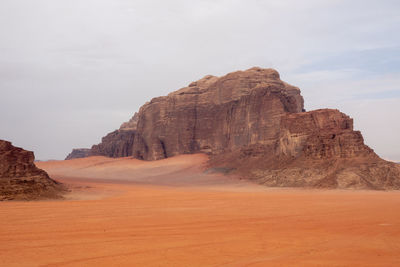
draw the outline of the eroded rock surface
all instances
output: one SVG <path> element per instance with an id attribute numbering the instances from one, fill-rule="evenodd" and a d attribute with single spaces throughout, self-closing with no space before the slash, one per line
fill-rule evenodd
<path id="1" fill-rule="evenodd" d="M 313 111 L 282 116 L 281 121 L 281 132 L 279 138 L 271 145 L 258 144 L 240 148 L 223 154 L 213 155 L 210 162 L 211 166 L 223 166 L 234 171 L 244 177 L 269 186 L 329 188 L 358 189 L 400 189 L 400 169 L 398 165 L 381 159 L 376 155 L 372 149 L 365 145 L 361 132 L 353 130 L 353 120 L 337 110 L 323 109 Z"/>
<path id="2" fill-rule="evenodd" d="M 99 156 L 99 155 L 111 157 L 124 157 L 132 155 L 133 143 L 134 142 L 135 130 L 122 130 L 120 129 L 110 133 L 102 138 L 102 142 L 97 145 L 93 145 L 91 149 L 90 155 L 95 156 Z"/>
<path id="3" fill-rule="evenodd" d="M 133 117 L 128 121 L 123 123 L 118 130 L 113 131 L 102 138 L 101 143 L 92 146 L 90 149 L 86 148 L 74 149 L 66 158 L 66 160 L 94 156 L 105 156 L 114 158 L 132 156 L 133 146 L 134 139 L 136 131 L 138 119 L 138 115 L 136 112 Z"/>
<path id="4" fill-rule="evenodd" d="M 271 186 L 290 186 L 339 188 L 400 189 L 400 171 L 399 166 L 381 159 L 364 143 L 361 133 L 353 130 L 353 119 L 337 110 L 326 109 L 304 112 L 303 99 L 298 88 L 281 81 L 278 71 L 271 69 L 254 68 L 230 73 L 222 77 L 208 76 L 166 96 L 155 98 L 141 107 L 138 113 L 128 122 L 123 124 L 120 129 L 104 137 L 101 144 L 92 147 L 92 153 L 113 157 L 130 156 L 145 160 L 157 160 L 177 155 L 202 152 L 210 155 L 210 167 L 217 169 L 224 169 L 248 179 Z"/>
<path id="5" fill-rule="evenodd" d="M 61 193 L 64 191 L 64 187 L 59 183 L 51 179 L 45 171 L 36 167 L 34 163 L 34 156 L 33 152 L 24 150 L 22 148 L 14 147 L 9 141 L 0 140 L 0 200 L 32 200 L 50 198 L 61 198 Z"/>
<path id="6" fill-rule="evenodd" d="M 120 126 L 120 130 L 136 130 L 137 128 L 138 118 L 138 114 L 136 111 L 134 115 L 128 122 L 125 122 Z"/>
<path id="7" fill-rule="evenodd" d="M 67 160 L 78 158 L 83 158 L 88 157 L 92 155 L 91 150 L 92 149 L 84 148 L 76 148 L 78 149 L 73 149 L 71 153 L 64 159 Z"/>
<path id="8" fill-rule="evenodd" d="M 218 154 L 241 147 L 260 143 L 264 144 L 273 142 L 279 136 L 281 116 L 287 113 L 295 113 L 303 111 L 303 99 L 298 88 L 281 81 L 278 72 L 272 69 L 253 68 L 249 70 L 234 72 L 220 78 L 208 76 L 164 97 L 155 98 L 140 108 L 133 150 L 133 157 L 148 160 L 155 160 L 186 153 L 204 152 Z"/>

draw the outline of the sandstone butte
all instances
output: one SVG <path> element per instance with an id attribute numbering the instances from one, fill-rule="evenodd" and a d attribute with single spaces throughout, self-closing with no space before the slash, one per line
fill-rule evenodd
<path id="1" fill-rule="evenodd" d="M 400 189 L 400 167 L 394 163 L 383 160 L 370 148 L 365 145 L 361 132 L 353 130 L 353 119 L 335 109 L 323 109 L 305 112 L 303 99 L 298 88 L 281 81 L 279 73 L 273 69 L 264 69 L 255 67 L 248 70 L 230 73 L 222 77 L 207 76 L 165 96 L 155 98 L 143 105 L 130 121 L 122 124 L 120 128 L 104 137 L 101 143 L 82 153 L 78 150 L 69 155 L 67 159 L 74 158 L 74 154 L 80 154 L 84 156 L 101 155 L 111 157 L 124 157 L 129 156 L 144 160 L 158 160 L 181 154 L 204 153 L 210 155 L 209 166 L 211 170 L 227 172 L 270 186 L 330 188 L 379 189 Z"/>
<path id="2" fill-rule="evenodd" d="M 36 167 L 34 163 L 34 156 L 33 152 L 25 150 L 21 148 L 15 147 L 8 141 L 0 140 L 0 200 L 32 200 L 52 198 L 61 198 L 61 194 L 65 189 L 61 184 L 51 179 L 45 171 Z"/>

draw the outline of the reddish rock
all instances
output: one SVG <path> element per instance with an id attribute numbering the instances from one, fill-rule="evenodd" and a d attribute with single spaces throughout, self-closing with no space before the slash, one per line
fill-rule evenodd
<path id="1" fill-rule="evenodd" d="M 79 148 L 77 149 L 73 149 L 71 153 L 69 154 L 68 155 L 65 159 L 66 160 L 74 159 L 79 158 L 83 158 L 88 157 L 92 155 L 91 150 L 92 149 L 84 148 Z"/>
<path id="2" fill-rule="evenodd" d="M 38 168 L 34 165 L 34 156 L 33 152 L 24 150 L 21 148 L 15 147 L 9 142 L 0 139 L 0 200 L 31 200 L 49 198 L 61 198 L 61 194 L 64 188 L 61 184 L 51 179 L 45 171 Z"/>
<path id="3" fill-rule="evenodd" d="M 116 130 L 110 133 L 102 138 L 102 142 L 97 145 L 93 145 L 90 151 L 90 156 L 99 156 L 97 155 L 112 157 L 126 157 L 132 155 L 132 151 L 135 133 L 135 130 Z"/>
<path id="4" fill-rule="evenodd" d="M 121 125 L 119 130 L 135 130 L 137 129 L 138 117 L 138 113 L 135 112 L 134 116 L 127 122 L 125 122 Z"/>
<path id="5" fill-rule="evenodd" d="M 94 145 L 90 149 L 86 148 L 74 149 L 72 151 L 66 158 L 66 160 L 94 156 L 120 157 L 132 156 L 132 152 L 134 139 L 136 131 L 138 118 L 138 114 L 136 112 L 133 117 L 129 121 L 122 124 L 119 129 L 112 132 L 103 137 L 101 143 Z"/>
<path id="6" fill-rule="evenodd" d="M 303 99 L 298 88 L 281 81 L 278 72 L 272 69 L 252 68 L 248 70 L 230 73 L 222 77 L 208 76 L 166 96 L 155 98 L 141 107 L 139 112 L 120 129 L 103 138 L 102 143 L 91 149 L 95 154 L 116 157 L 131 155 L 137 159 L 156 160 L 182 154 L 203 152 L 211 155 L 210 166 L 217 170 L 229 170 L 248 179 L 271 186 L 304 186 L 330 188 L 400 189 L 400 173 L 399 166 L 381 159 L 364 143 L 361 133 L 353 130 L 353 120 L 337 110 L 327 109 L 305 112 L 303 108 Z M 133 133 L 126 134 L 127 129 Z"/>
<path id="7" fill-rule="evenodd" d="M 337 110 L 324 109 L 302 113 L 282 115 L 280 136 L 274 143 L 269 145 L 259 144 L 243 147 L 223 154 L 213 155 L 210 161 L 210 166 L 216 168 L 224 167 L 245 178 L 270 186 L 303 187 L 357 189 L 400 189 L 400 167 L 393 163 L 380 159 L 371 148 L 365 145 L 361 132 L 353 130 L 353 120 Z"/>
<path id="8" fill-rule="evenodd" d="M 216 154 L 252 144 L 272 142 L 279 136 L 279 127 L 281 116 L 289 112 L 301 112 L 303 108 L 303 99 L 298 88 L 281 81 L 277 71 L 270 69 L 253 68 L 249 70 L 234 72 L 220 78 L 208 76 L 164 97 L 155 98 L 140 108 L 132 155 L 137 158 L 148 160 L 156 160 L 180 154 L 203 152 Z"/>
<path id="9" fill-rule="evenodd" d="M 130 130 L 120 129 L 112 132 L 103 137 L 101 143 L 94 145 L 89 149 L 87 148 L 73 149 L 71 153 L 65 158 L 67 160 L 86 157 L 95 156 L 119 157 L 123 157 L 132 156 L 132 152 L 134 139 L 136 131 L 134 130 Z"/>

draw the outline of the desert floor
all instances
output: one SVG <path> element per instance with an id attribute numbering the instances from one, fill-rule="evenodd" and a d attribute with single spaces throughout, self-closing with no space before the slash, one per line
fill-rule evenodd
<path id="1" fill-rule="evenodd" d="M 400 266 L 400 192 L 273 189 L 251 184 L 220 174 L 204 172 L 204 164 L 207 159 L 205 155 L 189 155 L 153 162 L 143 162 L 128 158 L 116 159 L 96 157 L 66 161 L 40 162 L 38 166 L 48 171 L 52 177 L 69 185 L 72 191 L 61 201 L 13 202 L 0 202 L 0 266 Z"/>

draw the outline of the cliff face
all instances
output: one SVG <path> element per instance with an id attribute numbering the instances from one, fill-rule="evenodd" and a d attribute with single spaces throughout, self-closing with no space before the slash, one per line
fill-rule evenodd
<path id="1" fill-rule="evenodd" d="M 122 157 L 131 156 L 132 154 L 133 143 L 135 134 L 135 130 L 117 130 L 110 133 L 102 138 L 102 142 L 97 145 L 93 145 L 90 152 L 90 155 L 93 156 L 99 155 L 111 157 Z"/>
<path id="2" fill-rule="evenodd" d="M 209 76 L 191 84 L 187 87 L 172 93 L 165 97 L 155 98 L 141 108 L 138 116 L 137 133 L 134 140 L 133 153 L 134 157 L 147 160 L 155 160 L 186 153 L 205 152 L 215 154 L 220 153 L 248 145 L 260 143 L 265 144 L 270 143 L 277 139 L 279 135 L 281 116 L 287 113 L 301 112 L 303 108 L 303 99 L 300 94 L 300 90 L 281 81 L 277 72 L 271 69 L 253 68 L 247 71 L 240 71 L 232 73 L 220 78 Z"/>
<path id="3" fill-rule="evenodd" d="M 34 156 L 33 152 L 24 150 L 21 148 L 14 147 L 11 143 L 0 139 L 0 200 L 30 200 L 46 198 L 61 198 L 60 194 L 63 190 L 63 186 L 57 182 L 49 178 L 46 172 L 38 168 L 34 164 Z"/>
<path id="4" fill-rule="evenodd" d="M 122 124 L 119 129 L 112 132 L 103 137 L 101 143 L 92 146 L 91 149 L 86 148 L 74 149 L 64 160 L 94 156 L 120 157 L 132 156 L 133 144 L 137 126 L 138 119 L 138 115 L 136 112 L 133 117 L 129 121 Z"/>
<path id="5" fill-rule="evenodd" d="M 138 114 L 118 130 L 103 138 L 100 150 L 96 145 L 91 149 L 92 153 L 114 157 L 131 155 L 137 159 L 156 160 L 182 154 L 203 152 L 210 155 L 210 168 L 230 170 L 241 176 L 270 186 L 299 186 L 344 188 L 400 189 L 400 167 L 381 159 L 364 143 L 361 133 L 353 130 L 353 120 L 337 110 L 323 109 L 304 113 L 302 96 L 299 89 L 280 80 L 278 72 L 272 69 L 253 68 L 246 71 L 233 72 L 222 77 L 208 76 L 166 96 L 155 98 L 141 107 Z M 133 131 L 125 135 L 120 131 Z"/>
<path id="6" fill-rule="evenodd" d="M 210 166 L 232 170 L 241 176 L 269 186 L 308 187 L 320 188 L 367 189 L 400 189 L 400 169 L 398 165 L 381 159 L 366 145 L 360 132 L 353 130 L 353 122 L 351 118 L 337 110 L 324 109 L 294 114 L 287 114 L 281 117 L 281 132 L 279 138 L 271 145 L 258 144 L 240 148 L 229 152 L 211 156 Z"/>

